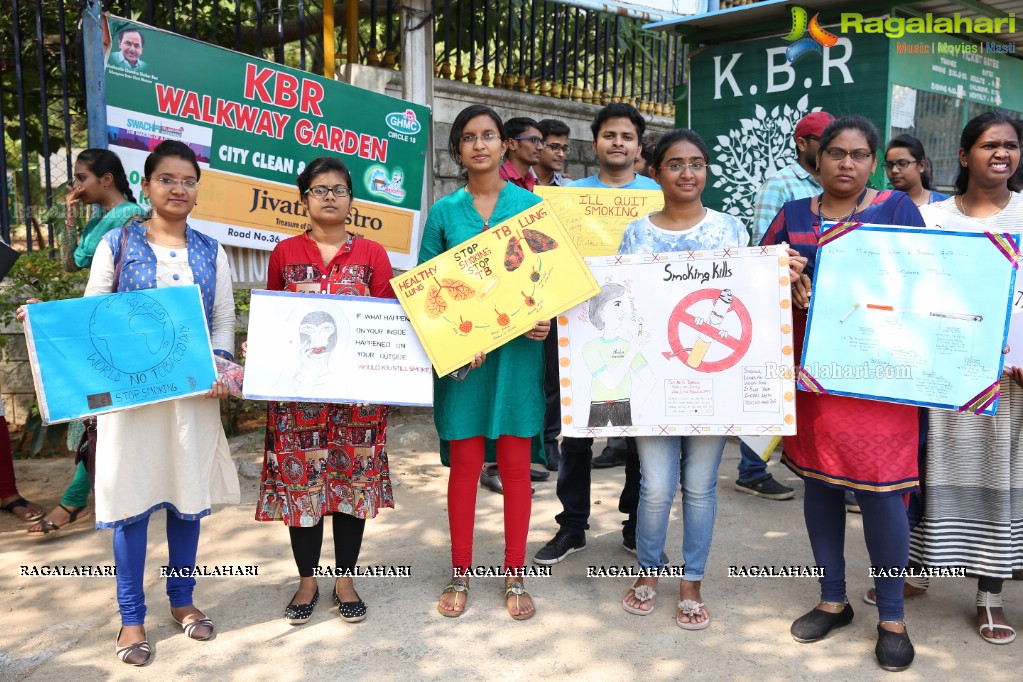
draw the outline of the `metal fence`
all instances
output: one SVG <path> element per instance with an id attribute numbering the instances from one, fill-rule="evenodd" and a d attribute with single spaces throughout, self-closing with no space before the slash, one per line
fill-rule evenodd
<path id="1" fill-rule="evenodd" d="M 643 31 L 641 20 L 539 0 L 433 0 L 433 14 L 419 21 L 435 21 L 437 77 L 591 103 L 632 101 L 645 113 L 673 116 L 672 96 L 681 79 L 684 60 L 681 42 L 672 35 Z M 83 47 L 78 25 L 82 10 L 98 0 L 5 0 L 12 21 L 0 20 L 0 111 L 0 233 L 6 241 L 26 250 L 54 248 L 54 222 L 62 220 L 62 190 L 73 174 L 73 156 L 87 145 Z M 400 68 L 400 24 L 397 0 L 365 0 L 349 7 L 343 0 L 328 5 L 325 15 L 323 0 L 102 0 L 102 10 L 207 42 L 312 72 L 324 73 L 324 64 L 335 59 L 388 68 Z M 338 20 L 328 44 L 324 45 L 324 24 L 331 27 Z"/>
<path id="2" fill-rule="evenodd" d="M 684 63 L 683 46 L 678 36 L 643 30 L 644 20 L 588 10 L 547 0 L 436 0 L 437 77 L 588 103 L 632 102 L 644 113 L 674 116 L 674 88 L 681 82 Z"/>

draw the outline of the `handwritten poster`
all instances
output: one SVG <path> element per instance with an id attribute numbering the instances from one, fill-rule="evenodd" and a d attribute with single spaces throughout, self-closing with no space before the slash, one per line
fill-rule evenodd
<path id="1" fill-rule="evenodd" d="M 488 352 L 530 329 L 535 321 L 549 319 L 598 292 L 597 284 L 557 218 L 544 201 L 390 281 L 439 375 L 447 374 L 471 361 L 477 352 Z"/>
<path id="2" fill-rule="evenodd" d="M 804 390 L 992 415 L 997 407 L 999 383 L 1020 254 L 1018 237 L 1005 234 L 927 230 L 874 225 L 838 226 L 827 228 L 817 254 L 815 284 L 798 384 Z"/>
<path id="3" fill-rule="evenodd" d="M 617 254 L 627 224 L 663 208 L 663 193 L 659 190 L 624 190 L 611 188 L 553 187 L 536 185 L 535 192 L 546 200 L 563 225 L 582 257 L 607 256 Z"/>
<path id="4" fill-rule="evenodd" d="M 26 305 L 25 328 L 31 366 L 42 418 L 48 424 L 206 393 L 216 379 L 212 349 L 198 286 L 191 285 L 103 295 Z"/>
<path id="5" fill-rule="evenodd" d="M 396 301 L 366 297 L 256 290 L 252 292 L 243 394 L 245 398 L 263 400 L 362 403 L 405 405 L 431 405 L 433 386 L 429 361 L 406 316 Z"/>
<path id="6" fill-rule="evenodd" d="M 601 287 L 601 293 L 558 317 L 558 344 L 562 405 L 562 435 L 580 437 L 667 435 L 790 435 L 795 433 L 793 353 L 788 256 L 780 246 L 590 258 L 586 260 Z"/>
<path id="7" fill-rule="evenodd" d="M 1023 313 L 1023 284 L 1017 278 L 1007 342 L 1008 352 L 1004 357 L 1004 363 L 1005 367 L 1016 366 L 1023 366 Z M 940 204 L 930 204 L 920 207 L 920 211 L 928 227 L 933 229 L 983 233 L 986 229 L 984 224 L 976 220 L 952 213 L 940 207 Z M 1019 227 L 1023 231 L 1023 224 Z"/>

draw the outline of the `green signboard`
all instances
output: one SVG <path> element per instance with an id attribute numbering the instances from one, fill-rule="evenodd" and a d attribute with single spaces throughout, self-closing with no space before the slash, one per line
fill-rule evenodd
<path id="1" fill-rule="evenodd" d="M 932 92 L 987 105 L 1023 113 L 1023 60 L 990 51 L 989 43 L 964 41 L 939 35 L 907 36 L 903 39 L 892 40 L 890 44 L 890 81 L 894 84 L 902 85 L 926 92 Z"/>
<path id="2" fill-rule="evenodd" d="M 121 156 L 137 191 L 146 155 L 164 139 L 178 139 L 192 146 L 203 168 L 199 203 L 192 215 L 192 225 L 229 245 L 266 249 L 306 228 L 306 216 L 295 186 L 296 175 L 314 158 L 332 155 L 351 170 L 355 201 L 348 220 L 351 231 L 384 244 L 395 267 L 406 269 L 416 264 L 419 239 L 421 201 L 429 130 L 428 108 L 125 20 L 109 18 L 111 42 L 106 69 L 108 144 Z"/>
<path id="3" fill-rule="evenodd" d="M 756 191 L 771 174 L 795 161 L 794 125 L 810 111 L 823 110 L 835 115 L 858 114 L 871 118 L 882 132 L 885 128 L 888 108 L 887 73 L 890 43 L 886 37 L 865 35 L 839 38 L 836 45 L 789 62 L 785 53 L 790 44 L 779 37 L 706 47 L 693 54 L 690 65 L 689 124 L 707 142 L 711 155 L 711 172 L 702 200 L 708 207 L 734 214 L 749 224 L 753 214 Z M 881 163 L 873 179 L 875 186 L 885 186 Z"/>

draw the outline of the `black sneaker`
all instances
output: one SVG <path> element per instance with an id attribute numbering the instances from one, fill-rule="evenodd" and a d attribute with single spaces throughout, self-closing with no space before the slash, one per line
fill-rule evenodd
<path id="1" fill-rule="evenodd" d="M 538 551 L 534 557 L 534 562 L 543 565 L 549 565 L 559 563 L 570 554 L 580 551 L 585 548 L 586 542 L 584 534 L 573 534 L 565 530 L 559 530 L 551 541 Z"/>
<path id="2" fill-rule="evenodd" d="M 624 449 L 619 449 L 606 446 L 599 456 L 594 457 L 591 462 L 591 467 L 595 469 L 616 467 L 625 465 L 626 461 L 626 453 Z"/>
<path id="3" fill-rule="evenodd" d="M 624 536 L 622 545 L 625 550 L 633 555 L 637 555 L 636 542 L 635 536 Z"/>
<path id="4" fill-rule="evenodd" d="M 791 500 L 796 494 L 793 489 L 776 481 L 772 475 L 768 474 L 766 478 L 761 479 L 752 483 L 744 483 L 741 481 L 735 481 L 735 489 L 742 492 L 769 500 Z"/>

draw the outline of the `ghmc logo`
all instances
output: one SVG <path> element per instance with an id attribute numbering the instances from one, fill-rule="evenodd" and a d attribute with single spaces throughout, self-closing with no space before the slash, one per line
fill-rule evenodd
<path id="1" fill-rule="evenodd" d="M 838 37 L 822 28 L 819 23 L 819 13 L 807 22 L 808 12 L 803 8 L 794 5 L 791 9 L 792 19 L 792 31 L 783 39 L 794 43 L 786 49 L 786 57 L 788 62 L 792 63 L 812 51 L 822 55 L 822 47 L 833 47 L 838 41 Z M 804 36 L 808 32 L 810 36 Z"/>
<path id="2" fill-rule="evenodd" d="M 403 112 L 396 112 L 388 114 L 385 119 L 386 124 L 394 131 L 403 134 L 413 135 L 418 133 L 422 129 L 421 125 L 418 121 L 415 112 L 411 109 L 407 109 Z"/>

